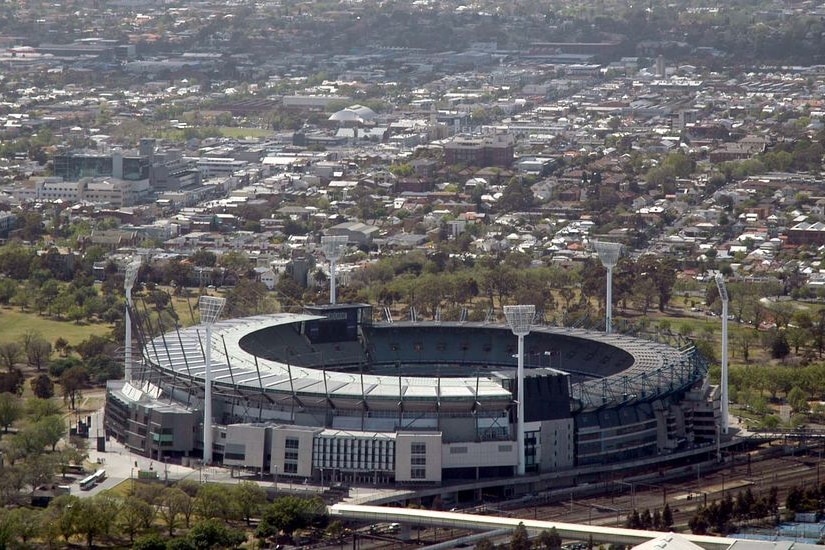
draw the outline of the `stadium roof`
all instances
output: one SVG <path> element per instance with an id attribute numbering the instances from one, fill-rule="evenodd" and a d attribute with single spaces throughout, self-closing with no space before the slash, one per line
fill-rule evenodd
<path id="1" fill-rule="evenodd" d="M 212 377 L 216 385 L 248 391 L 274 393 L 286 396 L 328 402 L 350 408 L 354 399 L 362 404 L 383 402 L 395 407 L 401 402 L 412 410 L 417 402 L 437 402 L 440 407 L 473 408 L 476 403 L 506 406 L 512 399 L 510 391 L 502 386 L 500 372 L 490 372 L 485 376 L 454 377 L 387 375 L 335 371 L 325 368 L 319 357 L 317 368 L 287 364 L 288 354 L 280 361 L 256 357 L 242 348 L 240 342 L 243 337 L 268 328 L 324 319 L 317 315 L 280 313 L 269 315 L 217 321 L 212 330 Z M 706 372 L 707 365 L 693 349 L 678 349 L 669 345 L 627 336 L 567 328 L 535 326 L 532 332 L 578 339 L 585 348 L 588 342 L 607 344 L 633 356 L 632 364 L 621 372 L 574 384 L 572 397 L 586 407 L 648 399 L 691 384 Z M 206 329 L 199 325 L 152 339 L 145 348 L 144 355 L 162 370 L 178 378 L 186 378 L 199 382 L 205 375 L 204 343 Z M 393 327 L 430 326 L 507 330 L 505 326 L 496 324 L 419 322 L 415 323 L 394 323 Z"/>

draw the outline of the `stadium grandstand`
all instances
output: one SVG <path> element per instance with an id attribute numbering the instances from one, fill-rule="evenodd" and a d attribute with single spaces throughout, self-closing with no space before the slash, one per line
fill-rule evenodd
<path id="1" fill-rule="evenodd" d="M 718 389 L 708 384 L 706 361 L 690 342 L 667 343 L 576 328 L 534 325 L 525 340 L 524 449 L 516 448 L 517 339 L 505 323 L 430 321 L 376 322 L 372 306 L 360 304 L 305 306 L 303 313 L 283 313 L 217 321 L 211 328 L 211 342 L 203 325 L 151 333 L 137 312 L 141 357 L 131 379 L 108 382 L 105 430 L 135 452 L 157 460 L 189 462 L 203 457 L 204 392 L 207 354 L 211 359 L 213 390 L 212 452 L 216 463 L 286 478 L 348 483 L 428 485 L 498 479 L 511 480 L 516 475 L 520 452 L 528 476 L 598 467 L 615 471 L 636 461 L 668 460 L 677 453 L 712 448 L 717 444 L 720 409 Z"/>

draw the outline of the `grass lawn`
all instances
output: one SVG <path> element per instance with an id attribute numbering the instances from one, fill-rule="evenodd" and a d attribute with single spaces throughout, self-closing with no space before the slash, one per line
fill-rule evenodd
<path id="1" fill-rule="evenodd" d="M 112 325 L 104 324 L 76 324 L 71 321 L 57 321 L 51 318 L 43 317 L 31 312 L 22 313 L 18 308 L 1 308 L 0 313 L 0 341 L 18 341 L 22 335 L 30 331 L 38 333 L 53 344 L 58 337 L 64 337 L 72 346 L 84 340 L 91 335 L 98 335 L 103 336 L 109 333 Z"/>
<path id="2" fill-rule="evenodd" d="M 107 490 L 108 493 L 114 495 L 122 497 L 126 497 L 130 495 L 134 487 L 135 480 L 130 479 L 126 479 L 121 482 L 113 487 Z M 94 468 L 92 469 L 99 467 L 99 465 L 88 462 L 86 463 Z"/>

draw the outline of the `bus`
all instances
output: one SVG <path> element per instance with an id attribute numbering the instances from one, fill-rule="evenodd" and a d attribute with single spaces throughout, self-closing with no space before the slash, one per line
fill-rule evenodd
<path id="1" fill-rule="evenodd" d="M 104 469 L 100 469 L 83 479 L 79 483 L 81 491 L 86 491 L 90 490 L 97 484 L 103 481 L 106 477 L 106 473 Z"/>

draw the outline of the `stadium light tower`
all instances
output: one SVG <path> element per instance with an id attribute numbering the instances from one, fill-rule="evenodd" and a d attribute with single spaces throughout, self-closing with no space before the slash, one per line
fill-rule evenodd
<path id="1" fill-rule="evenodd" d="M 594 241 L 594 245 L 602 265 L 607 269 L 606 290 L 606 300 L 605 309 L 606 313 L 605 326 L 605 332 L 609 335 L 612 331 L 612 283 L 613 269 L 617 263 L 621 252 L 622 246 L 620 243 L 616 243 L 603 241 Z"/>
<path id="2" fill-rule="evenodd" d="M 348 242 L 348 236 L 331 235 L 331 236 L 321 236 L 321 247 L 325 257 L 330 262 L 330 304 L 336 305 L 336 264 L 342 255 Z"/>
<path id="3" fill-rule="evenodd" d="M 722 302 L 722 353 L 721 366 L 722 370 L 721 375 L 721 428 L 723 434 L 727 434 L 729 427 L 728 373 L 728 320 L 729 298 L 723 275 L 717 272 L 715 279 Z"/>
<path id="4" fill-rule="evenodd" d="M 524 406 L 525 402 L 524 387 L 524 338 L 529 333 L 535 314 L 535 305 L 515 305 L 513 306 L 504 306 L 504 313 L 508 324 L 511 330 L 518 338 L 518 358 L 517 381 L 518 386 L 517 403 L 517 442 L 518 454 L 517 475 L 525 475 L 524 422 Z"/>
<path id="5" fill-rule="evenodd" d="M 203 462 L 209 465 L 212 461 L 213 442 L 212 433 L 212 390 L 211 367 L 211 343 L 212 327 L 220 314 L 226 302 L 226 298 L 210 296 L 200 296 L 199 301 L 199 308 L 201 323 L 205 325 L 206 334 L 205 357 L 205 376 L 203 434 L 204 449 L 203 454 Z"/>
<path id="6" fill-rule="evenodd" d="M 126 301 L 125 316 L 124 368 L 124 379 L 129 383 L 132 379 L 133 375 L 132 346 L 132 328 L 131 311 L 133 307 L 132 294 L 132 290 L 142 261 L 136 257 L 131 260 L 125 269 L 124 288 Z"/>

